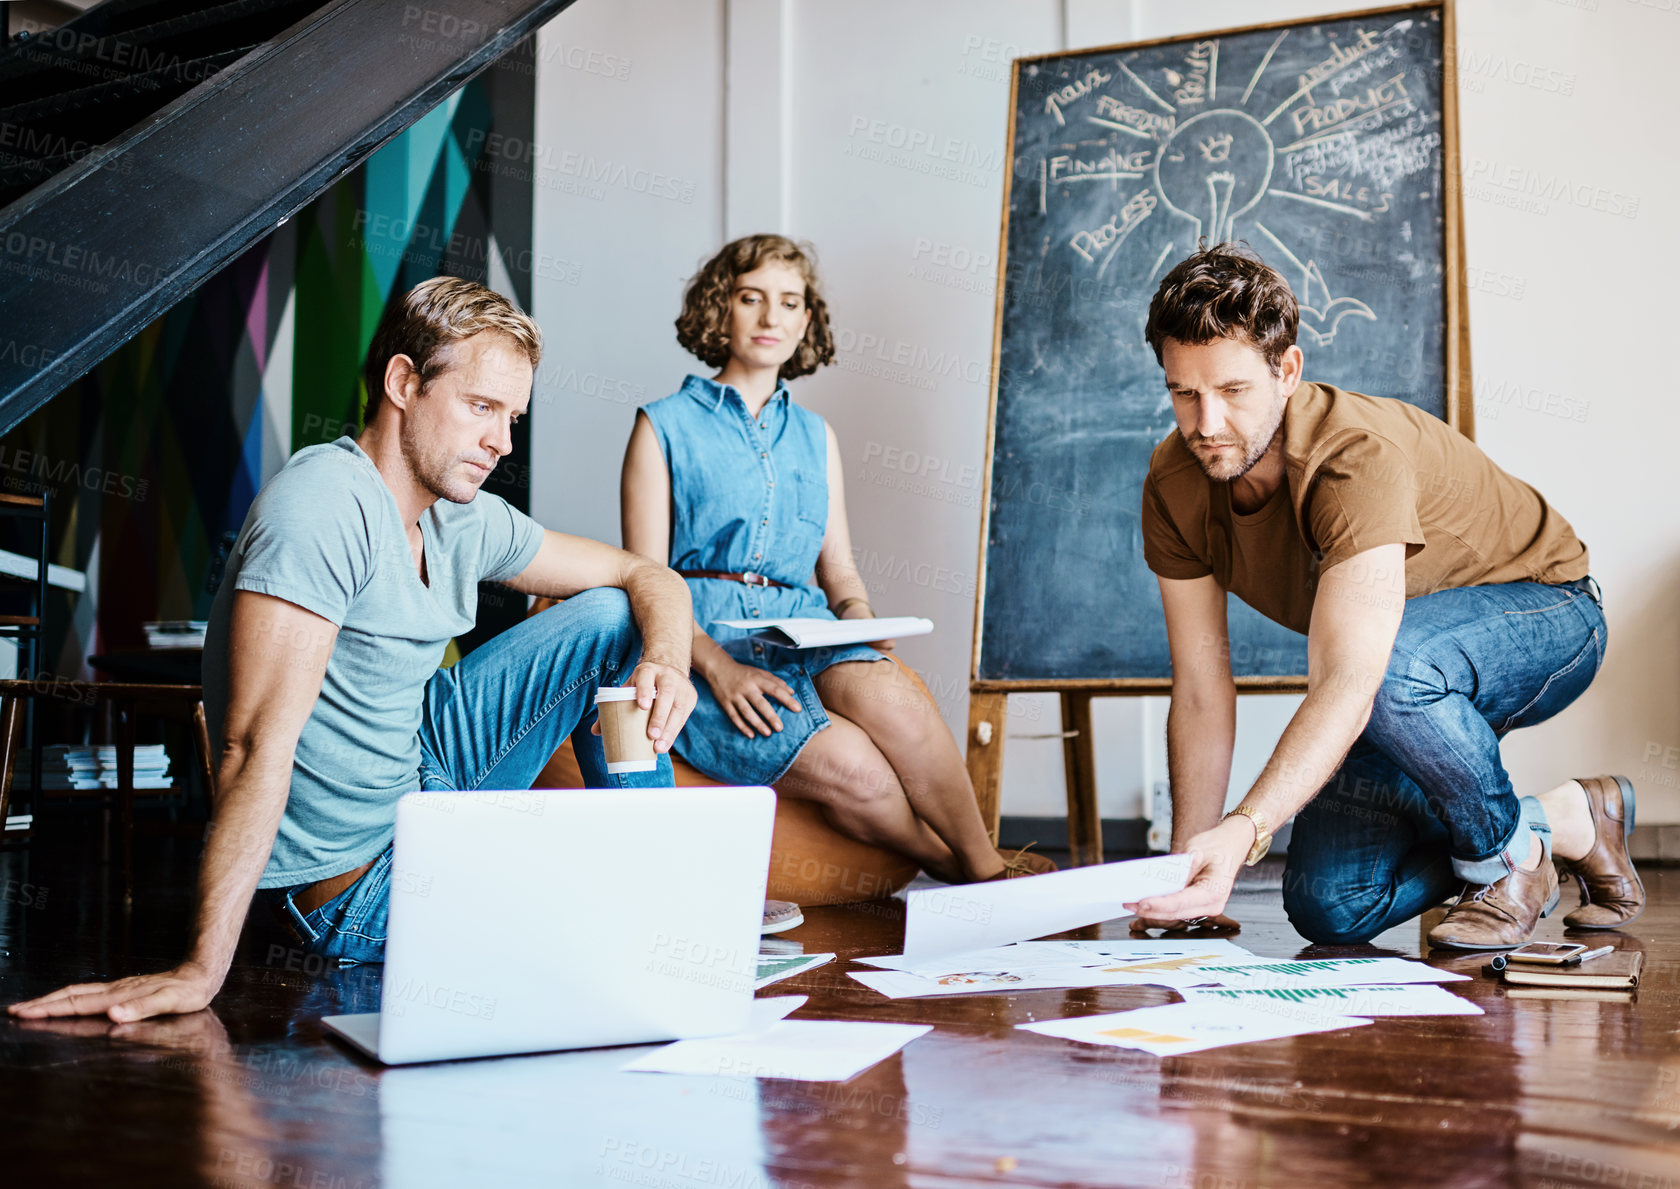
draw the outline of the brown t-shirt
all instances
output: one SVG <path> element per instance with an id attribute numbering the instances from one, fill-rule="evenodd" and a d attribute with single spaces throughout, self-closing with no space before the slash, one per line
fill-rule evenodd
<path id="1" fill-rule="evenodd" d="M 1404 402 L 1303 382 L 1288 402 L 1282 428 L 1286 481 L 1261 509 L 1245 515 L 1233 512 L 1229 483 L 1210 481 L 1176 430 L 1154 450 L 1141 501 L 1144 557 L 1151 571 L 1165 578 L 1192 579 L 1209 575 L 1268 618 L 1304 634 L 1308 629 L 1318 573 L 1366 550 L 1395 542 L 1407 544 L 1406 593 L 1409 598 L 1448 588 L 1519 581 L 1564 583 L 1588 574 L 1588 549 L 1537 491 L 1498 467 L 1475 445 L 1441 420 Z"/>

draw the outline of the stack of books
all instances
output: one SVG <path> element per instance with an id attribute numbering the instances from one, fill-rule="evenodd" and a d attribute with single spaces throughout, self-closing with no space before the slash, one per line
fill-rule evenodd
<path id="1" fill-rule="evenodd" d="M 208 621 L 189 620 L 147 621 L 143 625 L 148 647 L 156 649 L 183 648 L 203 648 Z"/>
<path id="2" fill-rule="evenodd" d="M 48 791 L 115 789 L 118 784 L 118 759 L 116 746 L 68 745 L 53 745 L 42 748 L 42 789 Z M 136 745 L 134 752 L 134 789 L 171 789 L 172 783 L 168 776 L 169 759 L 162 744 Z M 14 778 L 19 788 L 29 788 L 29 766 L 26 757 L 20 757 Z"/>

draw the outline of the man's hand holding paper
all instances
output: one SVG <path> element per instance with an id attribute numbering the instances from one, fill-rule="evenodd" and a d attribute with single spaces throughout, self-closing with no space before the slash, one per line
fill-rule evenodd
<path id="1" fill-rule="evenodd" d="M 1122 916 L 1130 899 L 1146 900 L 1184 887 L 1192 865 L 1192 856 L 1172 855 L 1071 869 L 1027 878 L 913 891 L 908 894 L 904 952 L 906 959 L 926 959 L 948 954 L 959 954 L 1077 928 Z"/>
<path id="2" fill-rule="evenodd" d="M 1254 825 L 1249 819 L 1239 816 L 1226 819 L 1212 829 L 1193 836 L 1185 848 L 1190 858 L 1189 882 L 1183 889 L 1163 895 L 1152 896 L 1125 906 L 1149 927 L 1182 928 L 1204 919 L 1218 917 L 1234 926 L 1235 922 L 1221 915 L 1227 904 L 1238 872 L 1254 842 Z"/>

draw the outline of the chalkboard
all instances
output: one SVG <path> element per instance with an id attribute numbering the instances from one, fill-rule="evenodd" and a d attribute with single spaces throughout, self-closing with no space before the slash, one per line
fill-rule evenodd
<path id="1" fill-rule="evenodd" d="M 1456 160 L 1454 97 L 1442 63 L 1451 63 L 1450 9 L 1433 3 L 1020 60 L 1015 64 L 999 287 L 973 688 L 1167 688 L 1171 667 L 1157 585 L 1141 557 L 1140 496 L 1151 450 L 1176 426 L 1160 368 L 1142 335 L 1148 304 L 1163 275 L 1202 240 L 1244 242 L 1287 278 L 1299 299 L 1306 378 L 1413 403 L 1468 430 L 1457 205 L 1446 164 Z M 1287 686 L 1306 673 L 1305 639 L 1231 599 L 1231 671 L 1245 687 Z"/>

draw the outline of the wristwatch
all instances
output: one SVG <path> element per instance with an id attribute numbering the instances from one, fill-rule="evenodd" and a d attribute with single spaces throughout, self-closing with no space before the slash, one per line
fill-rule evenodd
<path id="1" fill-rule="evenodd" d="M 1225 815 L 1222 821 L 1238 815 L 1249 817 L 1256 831 L 1256 838 L 1244 862 L 1245 866 L 1254 866 L 1269 850 L 1272 839 L 1272 830 L 1261 812 L 1245 805 L 1240 805 Z"/>

